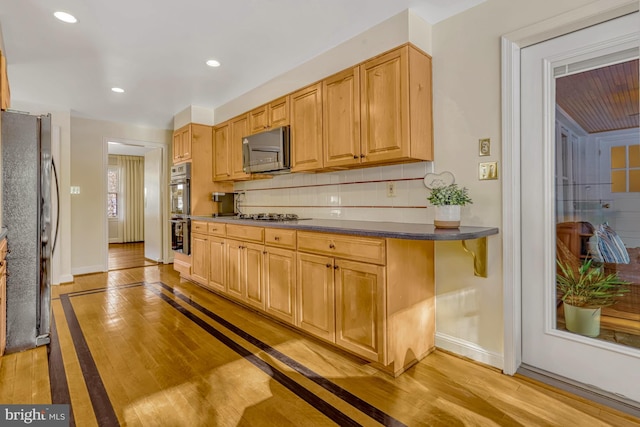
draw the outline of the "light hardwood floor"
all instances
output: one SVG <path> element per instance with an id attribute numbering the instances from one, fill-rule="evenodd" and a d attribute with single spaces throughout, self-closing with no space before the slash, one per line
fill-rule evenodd
<path id="1" fill-rule="evenodd" d="M 158 263 L 145 258 L 144 253 L 144 242 L 136 242 L 134 243 L 113 243 L 109 244 L 108 259 L 108 264 L 109 270 L 116 270 L 136 267 L 140 267 L 154 265 Z"/>
<path id="2" fill-rule="evenodd" d="M 76 277 L 74 284 L 55 287 L 52 300 L 55 328 L 49 359 L 45 347 L 0 357 L 0 403 L 71 403 L 75 425 L 206 426 L 255 426 L 388 425 L 435 426 L 474 425 L 640 426 L 640 420 L 556 389 L 519 376 L 510 377 L 492 369 L 437 350 L 401 376 L 395 379 L 370 367 L 365 361 L 334 349 L 186 281 L 180 280 L 169 264 Z"/>

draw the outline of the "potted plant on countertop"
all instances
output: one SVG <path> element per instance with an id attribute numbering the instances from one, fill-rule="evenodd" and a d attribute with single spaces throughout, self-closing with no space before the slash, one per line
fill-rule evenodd
<path id="1" fill-rule="evenodd" d="M 564 263 L 558 260 L 558 271 L 556 275 L 556 285 L 564 305 L 564 313 L 566 328 L 572 332 L 591 337 L 597 337 L 600 332 L 600 326 L 601 308 L 615 304 L 617 300 L 631 290 L 626 286 L 630 283 L 619 278 L 617 273 L 606 274 L 601 266 L 593 266 L 590 258 L 578 266 L 577 272 L 569 263 Z"/>
<path id="2" fill-rule="evenodd" d="M 457 184 L 453 183 L 448 185 L 432 188 L 428 200 L 432 205 L 436 207 L 434 223 L 436 228 L 458 228 L 460 225 L 460 207 L 473 202 L 468 194 L 468 189 L 465 187 L 460 188 Z"/>

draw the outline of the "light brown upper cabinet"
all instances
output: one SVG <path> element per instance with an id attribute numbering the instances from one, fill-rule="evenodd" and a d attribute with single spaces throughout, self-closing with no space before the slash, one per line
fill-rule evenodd
<path id="1" fill-rule="evenodd" d="M 214 147 L 213 154 L 213 161 L 214 165 L 213 170 L 213 181 L 227 181 L 231 179 L 231 162 L 230 139 L 230 126 L 229 122 L 225 122 L 218 125 L 213 128 L 213 143 Z"/>
<path id="2" fill-rule="evenodd" d="M 191 144 L 192 140 L 191 127 L 191 123 L 175 131 L 173 135 L 173 143 L 172 147 L 173 153 L 173 163 L 175 164 L 185 162 L 191 159 Z"/>
<path id="3" fill-rule="evenodd" d="M 0 107 L 2 110 L 6 110 L 10 108 L 10 93 L 8 77 L 7 70 L 6 58 L 0 50 Z"/>
<path id="4" fill-rule="evenodd" d="M 432 127 L 432 93 L 431 58 L 411 45 L 406 45 L 372 59 L 360 65 L 361 145 L 364 163 L 390 163 L 408 160 L 433 160 Z"/>
<path id="5" fill-rule="evenodd" d="M 248 114 L 243 115 L 231 120 L 231 124 L 230 139 L 229 143 L 231 151 L 231 180 L 243 180 L 250 179 L 251 175 L 243 171 L 243 155 L 242 151 L 243 145 L 242 141 L 245 136 L 249 135 L 249 123 Z"/>
<path id="6" fill-rule="evenodd" d="M 355 67 L 343 71 L 325 79 L 322 84 L 324 98 L 323 107 L 323 133 L 324 167 L 335 167 L 359 164 L 362 154 L 360 142 L 360 91 L 359 68 Z"/>
<path id="7" fill-rule="evenodd" d="M 289 123 L 289 97 L 285 96 L 255 109 L 249 112 L 249 129 L 251 134 L 258 133 L 273 128 L 288 125 Z"/>
<path id="8" fill-rule="evenodd" d="M 322 83 L 316 83 L 291 94 L 291 154 L 292 160 L 291 168 L 292 172 L 307 171 L 321 169 L 323 166 L 323 158 L 322 135 L 323 131 L 322 118 Z"/>

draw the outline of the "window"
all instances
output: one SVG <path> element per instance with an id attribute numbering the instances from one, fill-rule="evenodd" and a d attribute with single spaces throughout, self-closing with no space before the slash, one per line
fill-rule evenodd
<path id="1" fill-rule="evenodd" d="M 119 172 L 119 168 L 115 167 L 108 167 L 108 177 L 107 210 L 108 218 L 118 218 L 119 214 L 118 204 L 120 183 L 119 182 L 120 175 Z"/>
<path id="2" fill-rule="evenodd" d="M 626 146 L 626 145 L 611 147 L 611 192 L 619 193 L 630 192 L 640 192 L 640 145 L 635 144 Z"/>

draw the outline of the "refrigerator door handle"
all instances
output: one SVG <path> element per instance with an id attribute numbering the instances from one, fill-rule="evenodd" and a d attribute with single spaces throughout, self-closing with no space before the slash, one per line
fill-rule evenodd
<path id="1" fill-rule="evenodd" d="M 60 200 L 59 183 L 56 166 L 55 167 L 55 162 L 52 157 L 52 166 L 56 187 L 56 205 L 57 209 L 56 220 L 56 226 L 52 248 L 52 256 L 55 251 L 58 236 L 59 228 L 60 206 Z"/>

